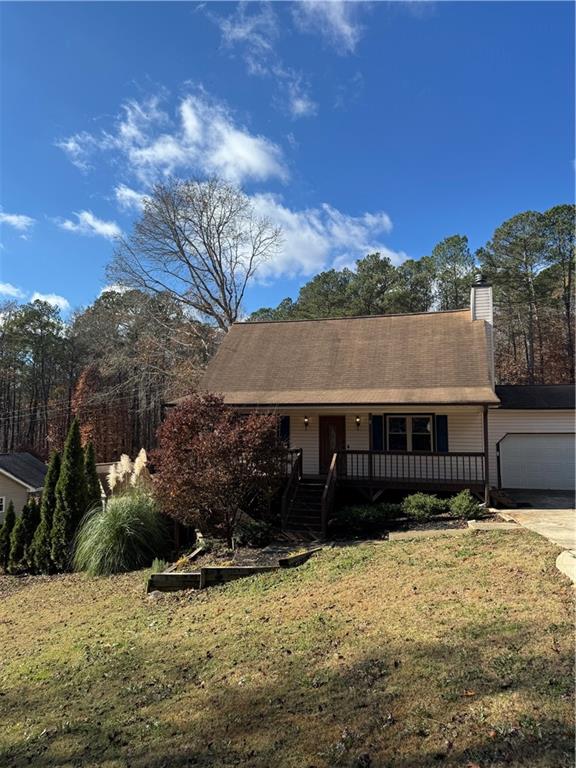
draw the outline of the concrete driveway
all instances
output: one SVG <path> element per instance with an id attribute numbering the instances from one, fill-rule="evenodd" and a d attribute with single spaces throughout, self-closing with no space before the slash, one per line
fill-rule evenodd
<path id="1" fill-rule="evenodd" d="M 556 564 L 558 568 L 576 583 L 576 514 L 574 494 L 554 492 L 519 492 L 506 493 L 519 505 L 514 509 L 500 510 L 499 514 L 505 519 L 512 520 L 541 535 L 564 550 L 559 556 Z"/>

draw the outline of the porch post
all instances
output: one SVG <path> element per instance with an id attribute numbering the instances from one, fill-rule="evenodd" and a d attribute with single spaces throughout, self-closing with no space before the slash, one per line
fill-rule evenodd
<path id="1" fill-rule="evenodd" d="M 483 434 L 484 456 L 484 500 L 486 507 L 490 507 L 490 490 L 489 467 L 489 447 L 488 424 L 488 406 L 484 405 L 483 408 Z"/>

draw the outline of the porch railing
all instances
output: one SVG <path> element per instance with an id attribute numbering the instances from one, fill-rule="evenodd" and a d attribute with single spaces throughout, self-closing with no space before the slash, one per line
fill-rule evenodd
<path id="1" fill-rule="evenodd" d="M 291 474 L 295 464 L 302 464 L 302 448 L 296 449 L 287 449 L 282 453 L 281 468 L 282 475 L 289 477 Z"/>
<path id="2" fill-rule="evenodd" d="M 442 453 L 420 452 L 401 452 L 358 450 L 345 450 L 337 453 L 338 474 L 342 479 L 364 481 L 395 481 L 405 483 L 422 483 L 483 485 L 485 478 L 484 452 L 454 452 Z"/>
<path id="3" fill-rule="evenodd" d="M 334 506 L 335 495 L 338 478 L 338 474 L 339 454 L 334 452 L 321 499 L 321 516 L 322 534 L 323 538 L 327 538 L 328 522 L 332 515 Z"/>
<path id="4" fill-rule="evenodd" d="M 283 474 L 288 477 L 282 497 L 281 504 L 281 518 L 282 526 L 285 526 L 288 516 L 289 508 L 299 482 L 302 477 L 302 449 L 288 450 L 283 465 Z"/>

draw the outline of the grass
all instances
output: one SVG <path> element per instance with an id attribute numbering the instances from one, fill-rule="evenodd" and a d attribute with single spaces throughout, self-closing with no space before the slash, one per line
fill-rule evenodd
<path id="1" fill-rule="evenodd" d="M 165 553 L 167 549 L 167 532 L 166 523 L 159 514 L 155 503 L 151 495 L 141 492 L 133 491 L 120 496 L 112 496 L 103 508 L 100 504 L 90 511 L 82 521 L 76 536 L 74 558 L 75 570 L 85 571 L 92 576 L 107 575 L 132 570 L 151 565 L 156 553 Z"/>
<path id="2" fill-rule="evenodd" d="M 558 768 L 573 765 L 572 589 L 553 564 L 558 551 L 538 536 L 526 533 L 475 533 L 465 537 L 357 545 L 325 551 L 299 568 L 250 578 L 202 592 L 147 598 L 143 595 L 144 571 L 97 579 L 78 574 L 53 577 L 0 578 L 1 709 L 0 766 L 147 768 L 198 766 L 264 768 L 363 766 L 391 768 L 524 766 Z"/>

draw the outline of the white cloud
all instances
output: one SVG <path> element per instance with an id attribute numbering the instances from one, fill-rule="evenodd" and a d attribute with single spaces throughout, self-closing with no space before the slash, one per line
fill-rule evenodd
<path id="1" fill-rule="evenodd" d="M 180 172 L 216 174 L 238 184 L 248 180 L 286 179 L 288 175 L 280 147 L 265 137 L 257 135 L 238 125 L 226 107 L 211 100 L 203 93 L 182 97 L 173 119 L 160 108 L 160 97 L 152 97 L 142 102 L 130 101 L 123 105 L 122 112 L 113 129 L 96 136 L 88 134 L 76 134 L 73 138 L 74 154 L 69 154 L 67 139 L 58 143 L 74 163 L 78 145 L 84 141 L 84 159 L 95 152 L 111 152 L 121 157 L 128 171 L 134 174 L 142 184 L 149 185 L 162 178 Z"/>
<path id="2" fill-rule="evenodd" d="M 129 287 L 117 284 L 110 284 L 103 287 L 100 291 L 98 295 L 100 298 L 104 294 L 109 292 L 123 294 L 130 290 Z"/>
<path id="3" fill-rule="evenodd" d="M 106 221 L 98 218 L 90 211 L 83 211 L 74 213 L 76 221 L 68 219 L 57 221 L 58 225 L 64 230 L 84 235 L 97 236 L 101 236 L 110 239 L 114 239 L 122 234 L 120 227 L 113 221 Z"/>
<path id="4" fill-rule="evenodd" d="M 282 275 L 293 277 L 299 275 L 305 276 L 313 274 L 327 267 L 341 268 L 350 265 L 368 253 L 377 251 L 389 257 L 397 265 L 406 258 L 406 253 L 393 251 L 382 243 L 381 237 L 391 231 L 392 224 L 386 212 L 366 213 L 359 216 L 350 216 L 327 204 L 314 208 L 298 211 L 292 210 L 283 204 L 278 197 L 268 194 L 260 194 L 252 198 L 257 213 L 268 218 L 282 228 L 284 243 L 277 256 L 260 268 L 260 275 L 264 280 Z"/>
<path id="5" fill-rule="evenodd" d="M 229 47 L 241 46 L 248 70 L 252 74 L 268 74 L 270 60 L 275 58 L 274 45 L 279 35 L 277 17 L 270 3 L 261 4 L 240 2 L 232 13 L 225 16 L 210 14 L 210 16 L 220 29 L 224 46 Z"/>
<path id="6" fill-rule="evenodd" d="M 17 287 L 9 283 L 5 282 L 0 282 L 0 296 L 6 296 L 12 298 L 24 298 L 25 295 L 23 291 Z"/>
<path id="7" fill-rule="evenodd" d="M 45 302 L 59 308 L 60 310 L 65 312 L 70 309 L 70 304 L 67 299 L 59 295 L 51 293 L 46 294 L 38 292 L 34 292 L 29 300 L 33 302 L 37 300 Z"/>
<path id="8" fill-rule="evenodd" d="M 274 79 L 280 92 L 279 104 L 293 119 L 312 116 L 318 112 L 318 106 L 312 98 L 301 74 L 284 65 L 277 51 L 277 42 L 279 35 L 279 25 L 276 13 L 271 3 L 262 4 L 242 2 L 235 6 L 234 11 L 224 16 L 210 12 L 209 17 L 216 23 L 220 30 L 224 47 L 231 50 L 239 50 L 245 62 L 249 74 Z"/>
<path id="9" fill-rule="evenodd" d="M 123 184 L 120 184 L 115 187 L 114 191 L 116 200 L 120 208 L 124 210 L 134 210 L 141 211 L 143 208 L 146 195 L 135 190 Z"/>
<path id="10" fill-rule="evenodd" d="M 34 225 L 35 221 L 34 219 L 26 215 L 20 214 L 11 214 L 0 211 L 0 223 L 5 224 L 21 232 L 26 232 Z"/>
<path id="11" fill-rule="evenodd" d="M 90 156 L 96 148 L 96 143 L 92 135 L 87 132 L 81 132 L 55 142 L 55 146 L 64 151 L 70 160 L 77 168 L 83 172 L 87 172 L 91 169 Z"/>
<path id="12" fill-rule="evenodd" d="M 303 0 L 294 6 L 294 18 L 299 28 L 305 32 L 318 33 L 341 54 L 349 54 L 354 52 L 362 34 L 362 28 L 357 19 L 360 9 L 367 4 L 346 0 Z"/>
<path id="13" fill-rule="evenodd" d="M 295 118 L 314 116 L 318 110 L 318 104 L 312 100 L 306 89 L 302 84 L 301 79 L 292 75 L 288 77 L 286 88 L 288 97 L 288 110 L 291 116 Z"/>

